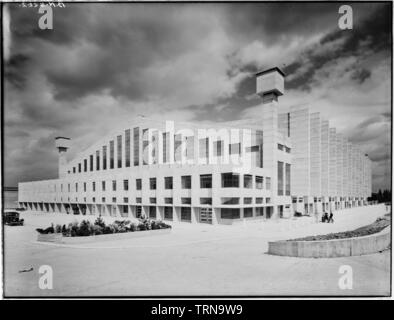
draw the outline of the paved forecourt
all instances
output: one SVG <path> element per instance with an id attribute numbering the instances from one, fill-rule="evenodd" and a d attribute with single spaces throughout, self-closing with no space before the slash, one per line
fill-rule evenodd
<path id="1" fill-rule="evenodd" d="M 138 296 L 151 295 L 335 295 L 383 295 L 389 293 L 390 275 L 390 251 L 365 256 L 329 259 L 310 259 L 272 256 L 267 254 L 268 241 L 350 230 L 370 223 L 386 212 L 385 206 L 370 206 L 345 210 L 335 213 L 335 224 L 315 223 L 312 218 L 247 223 L 234 226 L 191 225 L 186 223 L 174 223 L 171 234 L 133 239 L 69 245 L 63 244 L 46 244 L 36 242 L 36 228 L 59 223 L 66 223 L 87 217 L 56 214 L 32 214 L 27 212 L 22 215 L 26 220 L 26 227 L 5 227 L 5 292 L 7 296 L 87 296 L 128 295 Z M 38 270 L 41 265 L 50 265 L 53 270 L 53 290 L 41 290 L 38 285 L 39 275 Z M 339 269 L 344 264 L 353 268 L 353 290 L 341 290 L 338 285 L 340 276 Z M 32 267 L 32 271 L 20 272 Z"/>

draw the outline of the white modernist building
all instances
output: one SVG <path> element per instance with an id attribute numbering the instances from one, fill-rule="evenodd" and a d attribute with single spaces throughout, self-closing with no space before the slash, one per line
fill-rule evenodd
<path id="1" fill-rule="evenodd" d="M 71 140 L 62 136 L 55 139 L 59 155 L 59 179 L 19 183 L 19 204 L 27 209 L 40 211 L 105 215 L 124 217 L 148 217 L 176 221 L 229 224 L 247 219 L 289 218 L 297 211 L 307 214 L 319 214 L 324 211 L 366 204 L 366 199 L 371 193 L 371 164 L 369 159 L 351 144 L 316 113 L 310 113 L 307 108 L 291 108 L 289 112 L 280 112 L 278 100 L 284 93 L 284 74 L 279 68 L 273 68 L 256 74 L 256 92 L 262 99 L 260 118 L 221 123 L 210 126 L 188 123 L 176 123 L 169 121 L 155 121 L 143 118 L 132 121 L 128 127 L 111 133 L 68 162 L 66 157 Z"/>

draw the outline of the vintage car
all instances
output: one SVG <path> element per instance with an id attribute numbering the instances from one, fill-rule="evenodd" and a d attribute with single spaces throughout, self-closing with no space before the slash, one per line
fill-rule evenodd
<path id="1" fill-rule="evenodd" d="M 20 215 L 19 212 L 15 211 L 5 210 L 7 211 L 3 211 L 3 224 L 11 226 L 19 226 L 17 225 L 23 226 L 24 222 L 24 219 L 20 219 Z"/>

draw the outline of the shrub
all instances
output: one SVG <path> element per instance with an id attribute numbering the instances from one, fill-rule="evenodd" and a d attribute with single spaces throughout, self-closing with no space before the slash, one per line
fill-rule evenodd
<path id="1" fill-rule="evenodd" d="M 93 234 L 92 229 L 92 227 L 90 221 L 86 220 L 83 220 L 80 224 L 76 231 L 77 236 L 88 236 L 92 234 Z"/>
<path id="2" fill-rule="evenodd" d="M 138 224 L 134 223 L 131 223 L 129 227 L 129 231 L 132 232 L 138 231 Z"/>
<path id="3" fill-rule="evenodd" d="M 115 229 L 116 230 L 113 224 L 108 224 L 110 225 L 106 225 L 103 230 L 103 233 L 106 234 L 110 234 L 115 233 Z"/>
<path id="4" fill-rule="evenodd" d="M 65 224 L 62 226 L 62 232 L 63 236 L 70 236 L 70 231 L 72 231 L 68 228 L 67 228 Z"/>
<path id="5" fill-rule="evenodd" d="M 93 235 L 99 235 L 103 234 L 103 229 L 105 228 L 103 228 L 99 225 L 93 225 L 92 228 Z"/>
<path id="6" fill-rule="evenodd" d="M 105 228 L 105 226 L 106 226 L 104 221 L 101 215 L 101 213 L 98 218 L 95 220 L 94 224 L 100 226 L 101 228 Z"/>
<path id="7" fill-rule="evenodd" d="M 55 228 L 51 224 L 51 227 L 44 229 L 37 228 L 36 231 L 42 234 L 54 233 L 54 232 L 63 234 L 63 236 L 69 236 L 73 237 L 78 236 L 86 236 L 106 234 L 121 233 L 130 232 L 171 228 L 171 226 L 165 223 L 160 220 L 140 219 L 139 222 L 132 222 L 129 220 L 124 220 L 122 221 L 118 220 L 111 224 L 106 225 L 100 215 L 93 224 L 88 220 L 82 220 L 81 223 L 74 221 L 67 226 L 65 225 L 62 226 L 58 224 Z"/>
<path id="8" fill-rule="evenodd" d="M 148 230 L 147 229 L 146 224 L 141 222 L 140 224 L 139 222 L 138 229 L 140 231 Z"/>

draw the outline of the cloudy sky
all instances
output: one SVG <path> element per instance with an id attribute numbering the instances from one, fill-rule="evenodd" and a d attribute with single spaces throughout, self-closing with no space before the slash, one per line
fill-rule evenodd
<path id="1" fill-rule="evenodd" d="M 330 123 L 368 154 L 373 161 L 373 189 L 386 188 L 390 186 L 391 106 L 391 6 L 387 4 L 352 3 L 354 30 L 342 30 L 338 29 L 339 3 L 249 4 L 66 4 L 66 8 L 54 8 L 54 30 L 39 30 L 37 8 L 24 8 L 12 3 L 3 11 L 5 39 L 4 46 L 5 61 L 4 152 L 4 185 L 16 186 L 19 181 L 55 178 L 57 173 L 57 157 L 53 138 L 59 135 L 71 137 L 73 144 L 70 156 L 82 150 L 117 126 L 122 126 L 127 120 L 142 114 L 149 117 L 172 120 L 221 121 L 255 117 L 259 114 L 260 100 L 254 94 L 255 87 L 254 72 L 277 65 L 286 72 L 286 94 L 281 99 L 282 107 L 305 104 L 330 119 Z"/>

